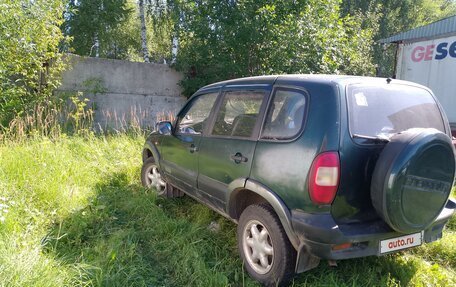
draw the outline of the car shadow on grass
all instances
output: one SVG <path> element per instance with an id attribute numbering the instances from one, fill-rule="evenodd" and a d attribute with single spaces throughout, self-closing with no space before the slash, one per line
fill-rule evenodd
<path id="1" fill-rule="evenodd" d="M 413 263 L 402 260 L 398 255 L 390 255 L 382 257 L 370 257 L 337 261 L 337 267 L 330 267 L 327 261 L 322 260 L 318 267 L 306 273 L 300 274 L 296 277 L 294 286 L 407 286 L 415 274 L 417 270 Z"/>
<path id="2" fill-rule="evenodd" d="M 95 187 L 97 193 L 84 208 L 76 211 L 53 226 L 43 242 L 45 252 L 55 257 L 66 267 L 76 271 L 75 285 L 115 286 L 230 286 L 255 285 L 243 271 L 242 264 L 238 258 L 235 241 L 235 225 L 203 206 L 186 197 L 168 200 L 156 197 L 152 191 L 147 191 L 137 183 L 131 184 L 127 174 L 119 173 Z M 208 227 L 211 222 L 217 222 L 218 229 L 212 232 Z"/>
<path id="3" fill-rule="evenodd" d="M 117 173 L 106 181 L 96 186 L 96 194 L 85 207 L 73 213 L 53 226 L 43 243 L 45 252 L 59 260 L 62 265 L 75 271 L 74 285 L 101 286 L 258 286 L 244 272 L 237 252 L 236 237 L 236 225 L 203 205 L 187 197 L 172 199 L 157 198 L 153 192 L 145 190 L 137 183 L 131 184 L 126 173 Z M 398 282 L 402 285 L 407 285 L 415 271 L 414 266 L 393 256 L 342 261 L 337 268 L 331 268 L 323 260 L 318 268 L 297 276 L 291 285 L 298 286 L 356 286 L 387 285 L 392 282 Z"/>

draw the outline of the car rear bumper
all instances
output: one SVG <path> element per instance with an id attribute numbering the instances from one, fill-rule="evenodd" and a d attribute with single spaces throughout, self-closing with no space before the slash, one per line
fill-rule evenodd
<path id="1" fill-rule="evenodd" d="M 306 262 L 300 262 L 300 253 L 307 252 L 322 259 L 335 260 L 354 258 L 375 255 L 384 255 L 380 253 L 380 241 L 387 239 L 403 236 L 404 234 L 392 230 L 386 223 L 381 220 L 373 222 L 339 225 L 334 220 L 331 214 L 312 214 L 296 211 L 292 211 L 292 226 L 301 243 L 298 252 L 298 257 L 297 272 L 301 272 L 307 269 L 302 265 Z M 456 206 L 456 202 L 450 199 L 438 217 L 423 233 L 423 242 L 431 242 L 441 238 L 444 226 L 455 212 Z"/>

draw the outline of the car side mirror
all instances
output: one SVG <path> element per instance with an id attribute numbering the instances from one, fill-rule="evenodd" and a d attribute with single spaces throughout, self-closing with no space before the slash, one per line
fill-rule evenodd
<path id="1" fill-rule="evenodd" d="M 159 134 L 164 135 L 171 135 L 172 130 L 172 126 L 171 122 L 167 121 L 161 121 L 156 124 L 156 132 L 157 130 Z"/>

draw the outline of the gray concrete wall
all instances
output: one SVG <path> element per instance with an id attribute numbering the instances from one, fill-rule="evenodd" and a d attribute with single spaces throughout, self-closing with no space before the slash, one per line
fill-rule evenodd
<path id="1" fill-rule="evenodd" d="M 128 127 L 131 123 L 140 125 L 144 128 L 153 127 L 156 121 L 176 114 L 178 110 L 182 107 L 186 100 L 181 94 L 181 89 L 178 83 L 182 79 L 182 75 L 166 65 L 162 64 L 142 63 L 108 59 L 89 58 L 72 55 L 68 55 L 67 60 L 69 68 L 63 75 L 62 84 L 58 91 L 74 93 L 75 92 L 82 92 L 83 97 L 88 98 L 94 109 L 95 115 L 94 119 L 96 127 L 103 129 L 111 128 L 120 129 Z"/>

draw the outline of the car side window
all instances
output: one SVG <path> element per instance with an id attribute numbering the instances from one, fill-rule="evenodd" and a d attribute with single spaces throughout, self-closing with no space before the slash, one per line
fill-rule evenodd
<path id="1" fill-rule="evenodd" d="M 306 106 L 306 100 L 305 93 L 301 91 L 291 89 L 279 88 L 275 92 L 270 106 L 268 110 L 261 138 L 266 139 L 289 139 L 294 137 L 299 133 L 302 128 Z"/>
<path id="2" fill-rule="evenodd" d="M 186 111 L 179 116 L 177 122 L 175 130 L 177 134 L 200 134 L 203 132 L 212 108 L 217 98 L 218 93 L 208 93 L 197 97 L 190 102 Z"/>
<path id="3" fill-rule="evenodd" d="M 263 101 L 266 95 L 265 91 L 245 90 L 241 91 L 235 90 L 237 91 L 229 91 L 224 94 L 222 103 L 216 117 L 215 123 L 212 131 L 212 135 L 220 136 L 251 137 L 253 133 Z"/>

